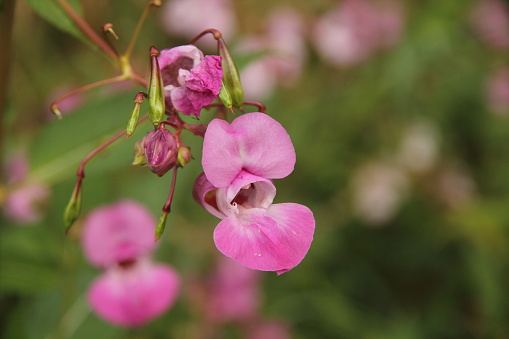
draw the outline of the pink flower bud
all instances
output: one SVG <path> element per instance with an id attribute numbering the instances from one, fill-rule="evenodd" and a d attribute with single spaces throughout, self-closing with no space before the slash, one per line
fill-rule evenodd
<path id="1" fill-rule="evenodd" d="M 162 128 L 158 128 L 149 133 L 145 139 L 144 146 L 147 163 L 153 173 L 161 176 L 174 167 L 177 161 L 178 151 L 177 143 L 170 131 L 163 127 Z"/>

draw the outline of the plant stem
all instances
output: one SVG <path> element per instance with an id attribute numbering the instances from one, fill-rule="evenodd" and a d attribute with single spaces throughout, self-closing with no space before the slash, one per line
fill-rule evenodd
<path id="1" fill-rule="evenodd" d="M 114 50 L 102 39 L 99 36 L 90 26 L 74 9 L 66 0 L 56 0 L 62 8 L 70 18 L 78 27 L 89 39 L 109 56 L 114 60 L 119 60 Z"/>

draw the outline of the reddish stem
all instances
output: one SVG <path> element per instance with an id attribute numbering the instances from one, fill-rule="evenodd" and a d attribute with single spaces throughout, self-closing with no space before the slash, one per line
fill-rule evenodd
<path id="1" fill-rule="evenodd" d="M 204 31 L 199 34 L 189 42 L 189 44 L 193 44 L 196 42 L 205 35 L 210 33 L 211 34 L 213 35 L 214 39 L 218 40 L 222 38 L 222 34 L 219 30 L 211 28 L 211 29 L 204 30 Z"/>
<path id="2" fill-rule="evenodd" d="M 174 167 L 172 178 L 171 186 L 169 195 L 167 200 L 165 204 L 162 209 L 163 213 L 169 214 L 171 211 L 171 205 L 173 198 L 176 184 L 177 172 L 178 167 Z"/>

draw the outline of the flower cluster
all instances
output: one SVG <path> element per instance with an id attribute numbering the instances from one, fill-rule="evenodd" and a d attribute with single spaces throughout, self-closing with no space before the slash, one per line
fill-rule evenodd
<path id="1" fill-rule="evenodd" d="M 299 264 L 306 254 L 312 241 L 315 224 L 312 212 L 305 206 L 292 203 L 272 204 L 277 190 L 270 179 L 284 178 L 292 172 L 295 164 L 295 151 L 289 136 L 282 126 L 269 116 L 262 113 L 248 113 L 237 118 L 230 124 L 223 120 L 215 119 L 209 124 L 204 141 L 202 162 L 204 173 L 197 178 L 194 189 L 194 197 L 206 210 L 222 220 L 214 230 L 214 240 L 218 249 L 227 256 L 250 268 L 266 271 L 275 271 L 279 274 L 286 272 Z"/>
<path id="2" fill-rule="evenodd" d="M 170 266 L 153 263 L 151 256 L 155 248 L 155 242 L 163 234 L 175 190 L 178 170 L 186 166 L 193 158 L 190 148 L 183 143 L 182 136 L 185 131 L 204 138 L 202 162 L 204 173 L 197 178 L 193 192 L 196 201 L 208 211 L 222 220 L 215 229 L 213 239 L 219 251 L 243 265 L 244 271 L 251 269 L 284 273 L 298 265 L 306 255 L 313 239 L 315 224 L 313 213 L 305 206 L 293 203 L 272 204 L 277 191 L 272 180 L 286 177 L 293 171 L 296 159 L 295 151 L 289 135 L 277 121 L 265 114 L 265 105 L 244 99 L 244 93 L 237 68 L 219 31 L 210 28 L 200 34 L 189 44 L 159 51 L 154 47 L 150 48 L 150 75 L 148 81 L 132 73 L 132 68 L 123 69 L 147 87 L 147 92 L 139 92 L 134 99 L 135 105 L 126 129 L 91 152 L 80 165 L 74 190 L 64 216 L 67 232 L 81 212 L 84 167 L 88 160 L 123 135 L 131 137 L 138 124 L 149 118 L 152 129 L 136 143 L 134 165 L 145 165 L 160 178 L 172 170 L 170 191 L 158 222 L 144 208 L 131 201 L 124 201 L 97 209 L 87 216 L 82 240 L 85 254 L 90 263 L 105 271 L 91 284 L 88 295 L 90 305 L 99 316 L 116 325 L 134 327 L 140 326 L 167 310 L 175 301 L 180 284 L 178 275 Z M 218 55 L 205 55 L 192 43 L 207 33 L 212 34 L 217 42 Z M 208 110 L 216 109 L 216 117 L 208 125 L 187 123 L 181 115 L 199 118 L 204 108 Z M 261 112 L 242 114 L 228 124 L 225 111 L 244 113 L 244 105 L 256 105 Z M 148 104 L 148 115 L 140 118 L 141 105 L 146 100 Z M 254 317 L 253 311 L 247 308 L 246 317 Z M 54 112 L 60 113 L 55 103 L 51 106 Z M 218 302 L 219 307 L 228 313 L 227 307 Z M 281 41 L 289 36 L 276 34 Z M 244 281 L 248 285 L 255 282 L 249 278 Z M 238 308 L 233 307 L 231 312 L 237 312 Z M 120 67 L 126 67 L 123 60 Z"/>
<path id="3" fill-rule="evenodd" d="M 165 312 L 174 302 L 178 293 L 180 282 L 178 275 L 170 266 L 153 262 L 150 257 L 155 248 L 153 237 L 155 221 L 149 212 L 137 203 L 130 201 L 121 201 L 113 205 L 101 207 L 93 212 L 86 218 L 82 241 L 85 255 L 90 263 L 104 271 L 92 284 L 88 292 L 88 300 L 93 310 L 99 315 L 111 323 L 122 326 L 138 327 Z"/>

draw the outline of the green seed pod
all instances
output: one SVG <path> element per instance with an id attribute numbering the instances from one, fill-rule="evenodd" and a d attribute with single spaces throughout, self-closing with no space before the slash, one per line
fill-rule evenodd
<path id="1" fill-rule="evenodd" d="M 150 49 L 150 65 L 151 71 L 149 79 L 148 91 L 149 117 L 152 122 L 154 126 L 158 126 L 162 122 L 165 112 L 165 105 L 164 88 L 160 69 L 157 57 L 159 53 L 157 49 L 153 45 Z"/>
<path id="2" fill-rule="evenodd" d="M 218 50 L 219 54 L 222 58 L 223 76 L 223 82 L 225 87 L 228 91 L 231 97 L 233 106 L 237 107 L 242 109 L 244 100 L 244 96 L 243 89 L 241 84 L 240 77 L 238 70 L 229 52 L 223 39 L 219 37 L 218 42 Z"/>

